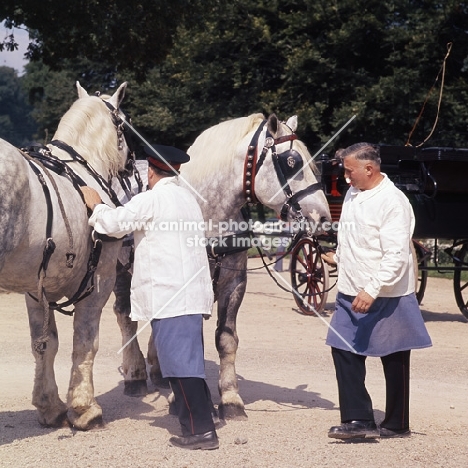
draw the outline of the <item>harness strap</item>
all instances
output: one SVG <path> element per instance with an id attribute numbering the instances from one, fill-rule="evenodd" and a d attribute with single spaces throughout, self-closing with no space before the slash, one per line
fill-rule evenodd
<path id="1" fill-rule="evenodd" d="M 74 311 L 67 311 L 63 308 L 77 303 L 87 297 L 94 289 L 94 274 L 98 264 L 102 248 L 102 240 L 98 238 L 94 243 L 89 258 L 87 271 L 78 289 L 73 296 L 69 300 L 59 304 L 56 302 L 48 302 L 46 298 L 43 283 L 46 276 L 46 271 L 51 257 L 55 250 L 56 246 L 52 238 L 53 210 L 50 191 L 42 173 L 37 166 L 41 167 L 43 171 L 47 174 L 56 192 L 59 204 L 69 237 L 69 242 L 70 250 L 66 254 L 66 266 L 72 268 L 76 254 L 72 251 L 73 247 L 73 237 L 69 223 L 58 188 L 52 176 L 42 163 L 24 151 L 20 151 L 28 162 L 31 168 L 38 178 L 45 195 L 47 210 L 46 235 L 46 243 L 43 253 L 43 258 L 38 271 L 38 289 L 37 298 L 28 292 L 30 297 L 42 305 L 44 312 L 43 328 L 41 337 L 36 340 L 34 344 L 34 348 L 38 353 L 42 354 L 46 348 L 46 344 L 48 340 L 48 329 L 50 309 L 58 311 L 66 315 L 73 315 Z M 91 282 L 90 286 L 86 289 L 87 285 L 90 280 Z M 77 191 L 81 194 L 81 190 Z"/>
<path id="2" fill-rule="evenodd" d="M 94 178 L 116 206 L 122 206 L 115 192 L 109 184 L 105 181 L 103 177 L 92 168 L 88 163 L 74 148 L 67 144 L 59 140 L 54 140 L 49 143 L 65 151 L 76 161 L 83 165 L 87 170 Z"/>
<path id="3" fill-rule="evenodd" d="M 218 289 L 217 287 L 221 270 L 222 264 L 222 260 L 225 256 L 226 255 L 222 255 L 221 257 L 218 256 L 209 258 L 209 260 L 214 261 L 215 265 L 212 276 L 212 286 L 214 297 L 214 302 L 216 302 L 218 298 Z"/>
<path id="4" fill-rule="evenodd" d="M 274 140 L 274 144 L 277 145 L 288 141 L 292 141 L 298 139 L 297 134 L 293 133 L 289 135 L 284 135 L 275 139 Z"/>
<path id="5" fill-rule="evenodd" d="M 68 306 L 74 305 L 87 297 L 93 292 L 95 287 L 94 280 L 94 275 L 98 264 L 102 249 L 102 240 L 98 238 L 95 241 L 91 250 L 88 261 L 87 272 L 82 280 L 78 289 L 70 299 L 61 303 L 53 302 L 49 303 L 50 308 L 66 315 L 72 316 L 75 310 L 69 311 L 63 309 Z M 88 282 L 90 282 L 90 286 L 87 287 Z"/>
<path id="6" fill-rule="evenodd" d="M 255 193 L 255 176 L 258 170 L 256 169 L 257 163 L 258 140 L 261 133 L 266 122 L 264 119 L 255 132 L 248 148 L 244 165 L 244 174 L 243 189 L 244 197 L 249 204 L 254 204 L 258 203 Z"/>
<path id="7" fill-rule="evenodd" d="M 232 254 L 248 250 L 251 246 L 252 233 L 249 230 L 244 232 L 241 232 L 224 236 L 214 237 L 208 238 L 207 251 L 208 255 L 214 258 L 223 255 Z"/>
<path id="8" fill-rule="evenodd" d="M 47 208 L 46 235 L 46 243 L 43 252 L 43 258 L 38 271 L 38 278 L 39 278 L 37 291 L 40 299 L 40 303 L 43 309 L 44 316 L 41 334 L 34 342 L 33 346 L 35 351 L 39 354 L 43 354 L 46 348 L 48 340 L 49 340 L 48 331 L 50 316 L 50 310 L 45 295 L 43 283 L 50 258 L 56 247 L 54 242 L 51 236 L 52 230 L 53 212 L 50 191 L 44 178 L 41 172 L 28 155 L 22 153 L 27 160 L 31 168 L 36 175 L 41 185 L 45 196 Z"/>
<path id="9" fill-rule="evenodd" d="M 74 310 L 70 311 L 64 310 L 64 308 L 77 303 L 89 296 L 94 289 L 94 276 L 99 260 L 102 249 L 102 243 L 101 239 L 96 239 L 91 250 L 88 261 L 87 272 L 82 280 L 78 289 L 70 299 L 61 303 L 53 302 L 48 302 L 48 307 L 53 310 L 56 310 L 64 315 L 73 316 Z M 41 302 L 35 297 L 29 293 L 28 294 L 34 301 Z M 89 280 L 91 282 L 90 286 L 86 289 Z"/>
<path id="10" fill-rule="evenodd" d="M 301 210 L 299 202 L 301 200 L 310 194 L 318 190 L 322 189 L 322 184 L 318 182 L 313 184 L 312 184 L 306 188 L 289 197 L 288 201 L 284 204 L 281 210 L 281 220 L 286 221 L 289 210 L 291 206 L 297 211 Z"/>

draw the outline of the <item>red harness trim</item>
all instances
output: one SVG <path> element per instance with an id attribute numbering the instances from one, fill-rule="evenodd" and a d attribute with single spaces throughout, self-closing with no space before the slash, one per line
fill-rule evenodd
<path id="1" fill-rule="evenodd" d="M 252 142 L 248 149 L 244 164 L 244 171 L 243 190 L 244 196 L 248 204 L 254 204 L 258 203 L 255 193 L 255 180 L 257 161 L 257 145 L 253 145 L 254 142 Z"/>
<path id="2" fill-rule="evenodd" d="M 259 135 L 266 122 L 265 120 L 258 128 L 253 137 L 248 148 L 244 164 L 243 185 L 243 194 L 246 201 L 250 206 L 259 202 L 255 194 L 255 178 L 257 169 L 258 153 L 258 141 Z M 297 140 L 297 135 L 293 133 L 288 135 L 284 135 L 275 139 L 269 137 L 273 144 L 271 147 L 289 141 Z"/>
<path id="3" fill-rule="evenodd" d="M 296 134 L 294 133 L 291 134 L 282 136 L 274 140 L 274 144 L 277 145 L 288 141 L 292 141 L 297 139 L 298 138 Z"/>

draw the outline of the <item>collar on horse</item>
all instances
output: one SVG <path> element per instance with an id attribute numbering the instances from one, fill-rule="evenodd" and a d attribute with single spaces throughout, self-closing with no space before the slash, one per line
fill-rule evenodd
<path id="1" fill-rule="evenodd" d="M 267 121 L 265 119 L 256 130 L 248 147 L 244 164 L 243 183 L 243 191 L 245 200 L 249 206 L 260 203 L 255 193 L 255 178 L 269 151 L 271 151 L 272 159 L 276 174 L 283 190 L 286 196 L 286 200 L 281 210 L 281 220 L 287 221 L 289 213 L 292 207 L 296 213 L 295 217 L 303 218 L 301 207 L 299 202 L 308 195 L 322 188 L 320 181 L 313 184 L 295 194 L 291 190 L 288 179 L 292 178 L 303 169 L 303 163 L 301 155 L 292 147 L 293 141 L 297 139 L 297 135 L 293 132 L 290 134 L 274 138 L 268 130 L 266 130 L 266 136 L 262 151 L 258 158 L 258 142 L 261 132 L 263 131 Z M 289 149 L 277 155 L 276 145 L 287 142 L 291 142 Z"/>

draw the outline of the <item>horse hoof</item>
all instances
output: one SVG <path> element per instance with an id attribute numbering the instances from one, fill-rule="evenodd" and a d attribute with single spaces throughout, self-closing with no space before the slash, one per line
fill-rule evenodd
<path id="1" fill-rule="evenodd" d="M 221 404 L 218 406 L 219 418 L 222 420 L 236 420 L 240 421 L 249 419 L 248 418 L 243 407 L 231 404 L 227 404 L 225 405 Z"/>
<path id="2" fill-rule="evenodd" d="M 89 431 L 98 429 L 102 429 L 105 427 L 102 416 L 103 415 L 96 417 L 89 421 L 83 421 L 81 417 L 77 419 L 73 422 L 71 424 L 74 429 L 82 431 Z"/>
<path id="3" fill-rule="evenodd" d="M 155 387 L 167 389 L 170 388 L 169 381 L 169 379 L 165 378 L 164 378 L 160 375 L 156 375 L 150 374 L 151 381 Z"/>
<path id="4" fill-rule="evenodd" d="M 102 410 L 99 405 L 93 405 L 85 412 L 82 414 L 78 414 L 75 410 L 70 409 L 68 413 L 68 418 L 73 428 L 77 430 L 88 431 L 88 430 L 104 428 L 104 424 L 102 416 Z"/>
<path id="5" fill-rule="evenodd" d="M 137 397 L 146 396 L 148 393 L 148 389 L 146 380 L 135 380 L 131 381 L 124 381 L 124 395 L 133 397 Z"/>
<path id="6" fill-rule="evenodd" d="M 39 416 L 38 420 L 40 425 L 45 428 L 63 428 L 70 427 L 70 423 L 67 416 L 67 412 L 65 411 L 66 412 L 60 414 L 50 421 L 46 421 L 46 417 L 45 419 L 44 416 Z"/>

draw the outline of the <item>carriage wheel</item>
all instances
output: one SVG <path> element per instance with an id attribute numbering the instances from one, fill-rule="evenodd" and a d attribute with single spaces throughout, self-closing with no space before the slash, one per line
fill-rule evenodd
<path id="1" fill-rule="evenodd" d="M 466 267 L 468 258 L 468 244 L 464 243 L 458 252 L 454 253 L 454 262 L 455 266 L 453 283 L 454 287 L 454 293 L 457 304 L 462 314 L 468 319 L 468 281 L 463 278 L 463 271 L 460 267 Z"/>
<path id="2" fill-rule="evenodd" d="M 422 302 L 427 284 L 428 272 L 426 268 L 428 261 L 428 255 L 429 251 L 421 244 L 417 241 L 413 240 L 412 243 L 413 263 L 415 268 L 415 277 L 416 281 L 415 290 L 417 299 L 419 304 Z"/>
<path id="3" fill-rule="evenodd" d="M 328 287 L 329 281 L 328 268 L 321 258 L 318 242 L 314 239 L 309 237 L 302 237 L 293 249 L 291 255 L 290 269 L 292 286 L 297 293 L 293 294 L 297 305 L 302 312 L 307 315 L 312 315 L 316 313 L 321 313 L 325 307 L 328 294 Z"/>

